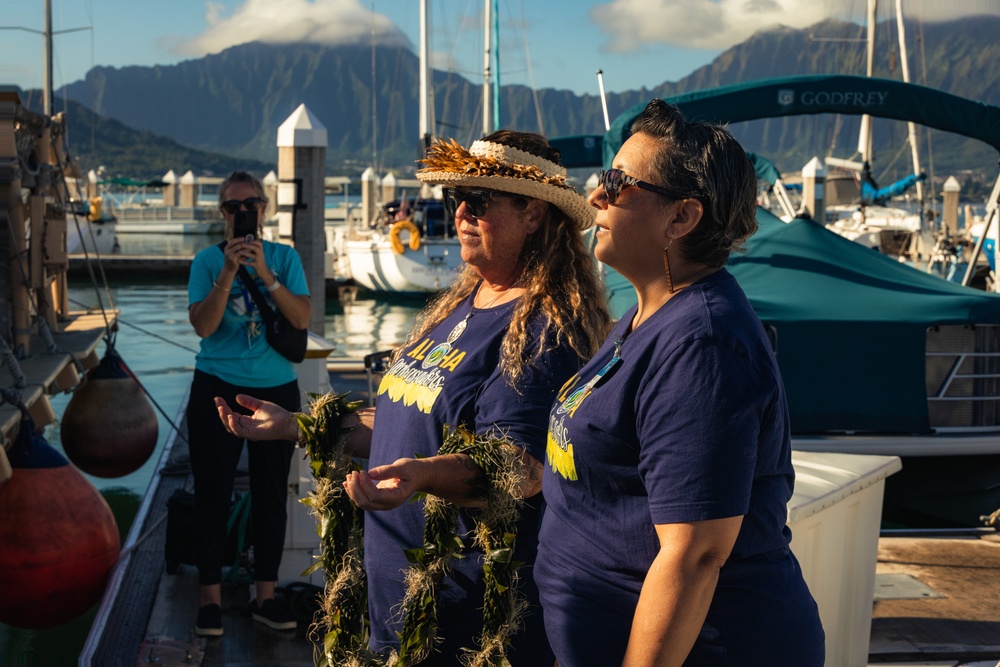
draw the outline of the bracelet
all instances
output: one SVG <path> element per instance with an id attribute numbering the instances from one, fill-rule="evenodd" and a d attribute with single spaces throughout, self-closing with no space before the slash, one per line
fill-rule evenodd
<path id="1" fill-rule="evenodd" d="M 265 289 L 270 293 L 272 293 L 282 286 L 276 277 L 274 281 L 270 286 L 265 286 Z"/>
<path id="2" fill-rule="evenodd" d="M 213 287 L 225 292 L 230 292 L 230 288 L 227 288 L 220 285 L 217 281 L 213 281 Z"/>

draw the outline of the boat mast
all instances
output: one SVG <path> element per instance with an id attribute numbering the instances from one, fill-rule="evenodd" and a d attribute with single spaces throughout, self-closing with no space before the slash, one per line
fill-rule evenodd
<path id="1" fill-rule="evenodd" d="M 604 120 L 605 130 L 610 131 L 610 123 L 605 91 L 603 80 L 603 73 L 601 69 L 597 69 L 596 72 L 598 80 L 599 90 L 602 105 Z"/>
<path id="2" fill-rule="evenodd" d="M 499 34 L 499 0 L 493 0 L 491 29 L 492 27 L 492 58 L 493 64 L 492 68 L 493 74 L 493 131 L 500 130 L 501 116 L 501 99 L 500 94 L 501 78 L 499 49 L 500 45 Z"/>
<path id="3" fill-rule="evenodd" d="M 43 85 L 43 115 L 52 117 L 53 102 L 53 66 L 52 23 L 51 0 L 45 0 L 44 7 L 44 17 L 45 23 L 43 35 L 44 40 Z"/>
<path id="4" fill-rule="evenodd" d="M 491 91 L 491 15 L 492 4 L 490 0 L 485 0 L 484 43 L 484 71 L 483 104 L 482 132 L 484 136 L 492 132 L 492 124 L 491 114 L 492 110 Z"/>
<path id="5" fill-rule="evenodd" d="M 902 8 L 902 0 L 896 0 L 896 7 L 898 38 L 900 53 L 900 59 L 903 82 L 910 83 L 907 50 L 905 36 L 905 29 Z M 920 174 L 920 170 L 916 130 L 916 123 L 908 121 L 908 139 L 910 143 L 914 174 Z M 922 183 L 918 181 L 915 188 L 918 201 L 921 203 L 921 220 L 923 223 L 923 190 Z"/>
<path id="6" fill-rule="evenodd" d="M 872 78 L 874 69 L 874 48 L 876 25 L 876 8 L 877 0 L 867 0 L 867 61 L 866 76 Z M 861 118 L 858 148 L 863 163 L 870 163 L 871 159 L 872 146 L 871 117 L 865 113 Z"/>
<path id="7" fill-rule="evenodd" d="M 419 134 L 422 151 L 426 151 L 433 141 L 436 124 L 429 54 L 429 15 L 428 0 L 420 0 L 420 86 Z"/>

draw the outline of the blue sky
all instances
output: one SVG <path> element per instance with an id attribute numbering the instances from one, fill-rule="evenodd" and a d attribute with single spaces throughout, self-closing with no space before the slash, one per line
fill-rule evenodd
<path id="1" fill-rule="evenodd" d="M 501 78 L 504 83 L 521 83 L 538 88 L 555 87 L 583 94 L 598 94 L 596 69 L 603 69 L 606 91 L 616 92 L 678 80 L 757 31 L 780 24 L 802 28 L 830 16 L 863 22 L 864 0 L 530 0 L 500 0 Z M 276 42 L 364 43 L 406 43 L 416 47 L 419 37 L 419 1 L 415 0 L 172 0 L 163 3 L 142 0 L 52 0 L 54 31 L 68 31 L 92 25 L 93 29 L 55 36 L 54 82 L 56 87 L 81 79 L 92 66 L 166 65 L 216 52 L 229 46 L 259 39 Z M 475 81 L 482 80 L 484 0 L 430 0 L 435 68 L 456 71 Z M 0 30 L 0 83 L 40 88 L 42 80 L 42 36 L 24 30 Z M 905 0 L 907 16 L 931 21 L 973 13 L 1000 14 L 1000 0 Z M 0 9 L 0 25 L 43 29 L 43 0 L 4 0 Z M 882 0 L 879 17 L 888 18 L 895 2 Z"/>

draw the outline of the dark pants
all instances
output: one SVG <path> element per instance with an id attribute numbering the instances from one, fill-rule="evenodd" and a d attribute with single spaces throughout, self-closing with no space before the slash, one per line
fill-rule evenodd
<path id="1" fill-rule="evenodd" d="M 236 387 L 210 374 L 195 370 L 187 412 L 188 436 L 195 487 L 196 521 L 196 558 L 201 586 L 221 583 L 226 528 L 235 475 L 244 441 L 226 431 L 219 417 L 213 399 L 218 396 L 226 400 L 233 411 L 246 411 L 235 403 L 235 394 L 242 393 L 273 402 L 289 410 L 298 411 L 302 402 L 296 382 L 268 388 Z M 287 482 L 294 443 L 286 441 L 247 442 L 251 499 L 251 525 L 253 538 L 255 577 L 256 581 L 276 581 L 284 544 L 288 487 Z"/>

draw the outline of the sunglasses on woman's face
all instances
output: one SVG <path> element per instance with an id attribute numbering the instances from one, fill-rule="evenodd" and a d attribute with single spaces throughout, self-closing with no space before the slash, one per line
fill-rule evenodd
<path id="1" fill-rule="evenodd" d="M 220 208 L 227 213 L 234 214 L 240 210 L 241 206 L 246 210 L 250 212 L 255 212 L 265 206 L 265 202 L 259 197 L 251 197 L 241 201 L 234 199 L 225 201 L 220 204 Z"/>
<path id="2" fill-rule="evenodd" d="M 492 197 L 516 197 L 516 194 L 479 189 L 474 189 L 464 193 L 452 188 L 443 188 L 444 207 L 448 215 L 454 217 L 460 204 L 465 202 L 469 215 L 475 218 L 479 218 L 485 215 L 488 205 Z"/>
<path id="3" fill-rule="evenodd" d="M 621 169 L 614 168 L 606 170 L 599 171 L 599 184 L 603 185 L 608 204 L 614 205 L 623 188 L 630 186 L 634 186 L 666 196 L 671 197 L 672 193 L 662 187 L 646 182 L 640 180 L 634 177 L 626 175 Z"/>

